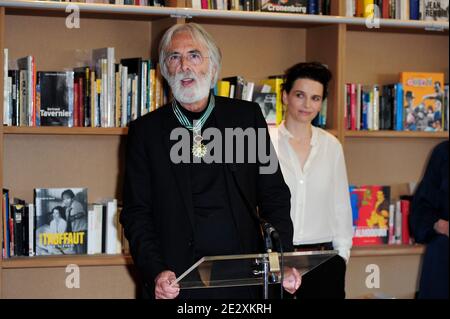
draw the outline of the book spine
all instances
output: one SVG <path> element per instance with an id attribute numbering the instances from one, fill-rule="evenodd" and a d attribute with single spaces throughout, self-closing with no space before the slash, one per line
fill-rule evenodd
<path id="1" fill-rule="evenodd" d="M 410 2 L 410 19 L 413 20 L 420 20 L 420 0 L 409 0 Z"/>
<path id="2" fill-rule="evenodd" d="M 404 93 L 403 86 L 401 83 L 397 83 L 399 84 L 396 84 L 396 97 L 395 95 L 396 101 L 396 124 L 397 122 L 396 130 L 398 131 L 402 131 L 405 129 L 404 122 L 405 118 L 404 113 L 405 112 L 404 107 Z"/>
<path id="3" fill-rule="evenodd" d="M 401 242 L 402 244 L 406 245 L 410 244 L 409 223 L 410 203 L 408 200 L 401 200 L 401 221 L 402 225 Z"/>
<path id="4" fill-rule="evenodd" d="M 19 204 L 15 205 L 16 204 L 12 205 L 13 209 L 12 208 L 13 218 L 13 225 L 14 239 L 13 244 L 14 242 L 14 248 L 15 256 L 23 256 L 23 228 L 22 230 L 23 224 L 23 205 Z"/>
<path id="5" fill-rule="evenodd" d="M 388 226 L 389 232 L 389 236 L 388 243 L 390 244 L 394 244 L 395 242 L 395 222 L 394 224 L 395 216 L 395 204 L 390 204 L 389 207 L 389 222 Z"/>
<path id="6" fill-rule="evenodd" d="M 307 11 L 308 14 L 316 15 L 320 12 L 318 12 L 319 7 L 318 0 L 308 0 L 308 4 Z"/>
<path id="7" fill-rule="evenodd" d="M 34 205 L 35 204 L 32 203 L 28 204 L 28 256 L 34 256 L 35 254 L 35 238 L 34 234 L 35 228 L 35 214 Z"/>
<path id="8" fill-rule="evenodd" d="M 401 205 L 401 201 L 397 201 L 396 203 L 395 216 L 395 222 L 394 220 L 395 226 L 395 244 L 401 244 L 402 238 L 402 222 Z"/>
<path id="9" fill-rule="evenodd" d="M 8 119 L 9 117 L 9 107 L 10 105 L 9 100 L 11 93 L 7 88 L 6 84 L 8 83 L 8 49 L 4 47 L 4 52 L 3 56 L 4 60 L 3 68 L 4 76 L 4 93 L 3 91 L 4 97 L 4 101 L 3 112 L 4 110 L 3 119 L 3 124 L 8 125 L 9 125 Z"/>
<path id="10" fill-rule="evenodd" d="M 68 127 L 73 127 L 74 125 L 74 72 L 70 71 L 68 71 L 66 76 L 67 86 L 67 92 L 68 96 L 67 97 L 69 113 L 70 115 L 68 123 Z"/>
<path id="11" fill-rule="evenodd" d="M 118 237 L 117 230 L 117 202 L 118 201 L 114 200 L 107 203 L 107 207 L 106 228 L 106 254 L 117 254 L 117 241 Z"/>

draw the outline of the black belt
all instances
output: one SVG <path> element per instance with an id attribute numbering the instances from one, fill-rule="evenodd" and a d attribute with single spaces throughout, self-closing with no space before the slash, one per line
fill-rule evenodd
<path id="1" fill-rule="evenodd" d="M 327 242 L 325 243 L 310 244 L 300 245 L 294 245 L 294 251 L 317 251 L 328 250 L 332 250 L 334 249 L 332 243 L 333 242 Z"/>

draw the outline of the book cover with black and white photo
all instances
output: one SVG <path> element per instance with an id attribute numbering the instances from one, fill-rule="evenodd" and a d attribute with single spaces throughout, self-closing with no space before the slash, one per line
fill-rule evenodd
<path id="1" fill-rule="evenodd" d="M 87 188 L 37 188 L 35 191 L 35 241 L 36 255 L 87 254 L 88 221 L 87 196 Z"/>
<path id="2" fill-rule="evenodd" d="M 74 72 L 70 71 L 65 72 L 37 72 L 39 91 L 39 99 L 40 103 L 39 108 L 39 118 L 41 126 L 64 126 L 73 127 L 73 114 L 74 106 L 73 102 Z"/>
<path id="3" fill-rule="evenodd" d="M 449 0 L 424 0 L 422 3 L 423 6 L 422 11 L 423 13 L 422 20 L 431 21 L 436 21 L 449 22 Z"/>
<path id="4" fill-rule="evenodd" d="M 268 125 L 275 125 L 276 123 L 276 100 L 277 96 L 276 93 L 269 93 L 255 92 L 253 98 L 254 102 L 258 103 L 260 107 L 264 117 Z"/>

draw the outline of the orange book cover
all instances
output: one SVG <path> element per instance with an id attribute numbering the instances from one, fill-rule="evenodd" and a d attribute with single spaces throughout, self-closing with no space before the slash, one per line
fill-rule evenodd
<path id="1" fill-rule="evenodd" d="M 400 75 L 404 90 L 404 124 L 405 130 L 414 131 L 442 131 L 443 123 L 442 113 L 444 100 L 444 73 L 438 73 L 404 72 L 403 71 Z"/>

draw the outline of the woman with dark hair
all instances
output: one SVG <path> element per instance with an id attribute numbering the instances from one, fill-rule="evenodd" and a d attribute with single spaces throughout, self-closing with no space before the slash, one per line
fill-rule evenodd
<path id="1" fill-rule="evenodd" d="M 336 138 L 324 130 L 313 126 L 312 121 L 320 111 L 328 92 L 328 84 L 332 76 L 330 71 L 322 63 L 298 63 L 286 71 L 282 94 L 283 103 L 287 108 L 284 122 L 272 132 L 272 139 L 279 158 L 282 173 L 291 193 L 291 216 L 294 226 L 293 243 L 296 251 L 337 250 L 339 254 L 305 275 L 300 288 L 297 292 L 297 298 L 345 298 L 345 279 L 346 263 L 349 259 L 352 242 L 352 215 L 345 164 L 342 146 Z"/>
<path id="2" fill-rule="evenodd" d="M 61 206 L 55 206 L 51 211 L 52 219 L 50 223 L 50 227 L 49 232 L 52 233 L 63 233 L 65 232 L 67 227 L 67 223 L 65 215 L 65 209 Z"/>

